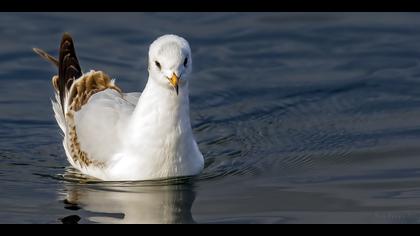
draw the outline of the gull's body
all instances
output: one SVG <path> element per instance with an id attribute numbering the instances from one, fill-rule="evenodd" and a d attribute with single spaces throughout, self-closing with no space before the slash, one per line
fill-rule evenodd
<path id="1" fill-rule="evenodd" d="M 188 77 L 192 66 L 190 49 L 186 39 L 173 35 L 166 35 L 159 38 L 150 46 L 149 55 L 149 77 L 145 88 L 142 93 L 123 93 L 106 74 L 100 71 L 92 71 L 82 74 L 74 50 L 73 43 L 69 35 L 65 35 L 62 42 L 59 61 L 39 50 L 36 51 L 51 60 L 59 66 L 59 75 L 53 78 L 53 84 L 56 89 L 56 101 L 52 101 L 56 119 L 64 134 L 63 144 L 68 160 L 72 165 L 83 173 L 104 180 L 114 181 L 125 180 L 143 180 L 195 175 L 200 173 L 203 168 L 204 160 L 193 135 L 190 122 L 189 105 Z"/>

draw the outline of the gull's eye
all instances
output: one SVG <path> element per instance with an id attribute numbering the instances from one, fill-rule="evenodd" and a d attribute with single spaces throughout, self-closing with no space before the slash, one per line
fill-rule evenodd
<path id="1" fill-rule="evenodd" d="M 183 64 L 185 68 L 187 66 L 188 62 L 188 58 L 186 57 Z"/>
<path id="2" fill-rule="evenodd" d="M 155 65 L 160 69 L 161 69 L 161 64 L 157 61 L 155 61 Z"/>

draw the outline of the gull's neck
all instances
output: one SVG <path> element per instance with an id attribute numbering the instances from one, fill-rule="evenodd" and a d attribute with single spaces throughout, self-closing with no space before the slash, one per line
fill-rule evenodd
<path id="1" fill-rule="evenodd" d="M 149 78 L 145 88 L 142 93 L 132 116 L 128 129 L 130 145 L 134 145 L 140 148 L 150 145 L 161 145 L 154 148 L 160 148 L 167 147 L 168 142 L 175 145 L 167 148 L 183 148 L 182 145 L 189 142 L 180 142 L 180 140 L 193 137 L 190 121 L 189 106 L 189 97 L 187 80 L 179 89 L 179 93 L 177 96 L 174 89 L 158 84 L 153 78 Z"/>
<path id="2" fill-rule="evenodd" d="M 126 127 L 126 133 L 124 133 L 124 143 L 123 152 L 124 160 L 117 169 L 125 170 L 126 177 L 131 178 L 131 172 L 138 178 L 164 178 L 172 176 L 181 176 L 196 175 L 203 169 L 204 163 L 203 157 L 193 136 L 190 120 L 188 87 L 187 80 L 179 88 L 179 95 L 177 96 L 174 90 L 159 84 L 153 79 L 149 78 L 148 82 L 141 96 L 129 122 Z"/>
<path id="3" fill-rule="evenodd" d="M 188 122 L 190 125 L 189 110 L 189 94 L 187 80 L 179 89 L 179 94 L 177 95 L 174 89 L 160 84 L 150 77 L 143 91 L 133 114 L 134 121 L 138 119 L 142 120 L 146 117 L 154 117 L 153 122 L 163 123 L 173 127 L 177 125 L 181 119 Z"/>

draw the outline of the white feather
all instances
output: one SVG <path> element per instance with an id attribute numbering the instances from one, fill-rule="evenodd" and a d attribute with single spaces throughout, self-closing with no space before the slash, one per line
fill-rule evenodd
<path id="1" fill-rule="evenodd" d="M 60 103 L 60 99 L 58 94 L 56 92 L 55 97 L 55 101 L 53 100 L 51 100 L 52 105 L 54 113 L 55 118 L 59 126 L 63 133 L 64 135 L 66 132 L 66 123 L 62 108 Z"/>

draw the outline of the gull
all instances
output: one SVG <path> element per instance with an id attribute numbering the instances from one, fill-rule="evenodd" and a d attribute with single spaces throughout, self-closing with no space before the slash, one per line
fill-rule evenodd
<path id="1" fill-rule="evenodd" d="M 34 48 L 35 52 L 58 67 L 58 75 L 52 76 L 52 83 L 55 93 L 55 99 L 52 99 L 52 106 L 56 120 L 63 133 L 63 144 L 67 159 L 72 166 L 84 174 L 105 181 L 131 181 L 148 180 L 197 175 L 203 170 L 204 160 L 193 134 L 190 120 L 189 101 L 189 88 L 188 84 L 192 68 L 191 50 L 188 42 L 182 37 L 171 34 L 164 35 L 156 39 L 149 47 L 148 60 L 148 80 L 143 92 L 123 93 L 112 78 L 103 71 L 91 70 L 83 74 L 76 55 L 72 37 L 68 33 L 64 33 L 60 46 L 59 59 L 55 58 L 39 48 Z"/>

